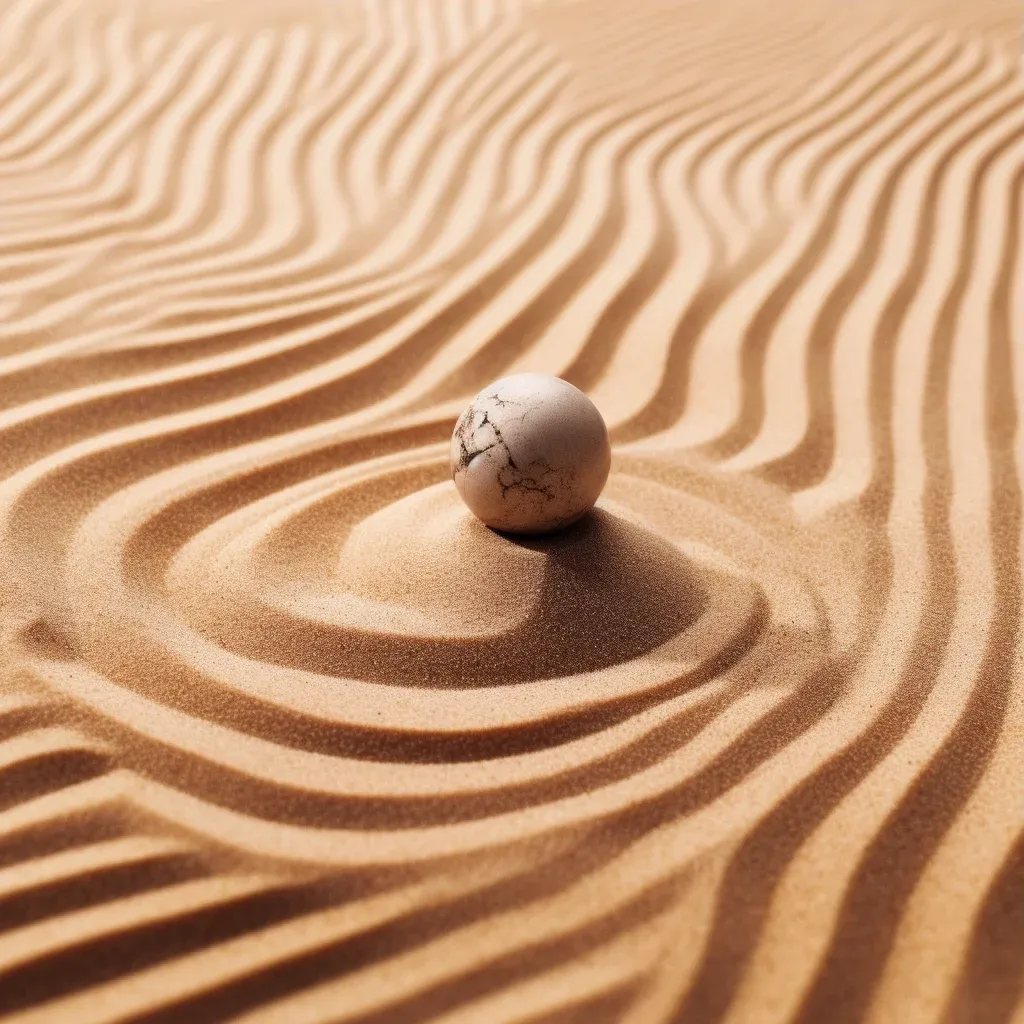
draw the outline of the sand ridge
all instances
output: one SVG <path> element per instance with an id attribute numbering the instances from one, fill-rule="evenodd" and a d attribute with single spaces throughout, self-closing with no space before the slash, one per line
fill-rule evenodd
<path id="1" fill-rule="evenodd" d="M 1024 394 L 1024 105 L 1016 2 L 887 3 L 613 0 L 8 1 L 0 19 L 0 1011 L 13 1021 L 705 1022 L 1018 1022 L 1024 1012 L 1024 668 L 1021 649 L 1021 399 Z M 515 542 L 469 517 L 448 477 L 448 439 L 461 408 L 488 381 L 523 369 L 559 374 L 589 392 L 607 420 L 614 447 L 612 475 L 595 514 L 562 537 Z"/>

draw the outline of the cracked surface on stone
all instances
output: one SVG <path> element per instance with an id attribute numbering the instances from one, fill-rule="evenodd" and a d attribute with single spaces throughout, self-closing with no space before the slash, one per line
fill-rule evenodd
<path id="1" fill-rule="evenodd" d="M 606 428 L 598 410 L 582 391 L 557 378 L 536 374 L 522 374 L 500 380 L 480 393 L 457 421 L 451 444 L 451 476 L 470 509 L 489 526 L 510 532 L 537 533 L 559 529 L 581 517 L 593 506 L 606 480 L 610 461 L 610 449 Z"/>

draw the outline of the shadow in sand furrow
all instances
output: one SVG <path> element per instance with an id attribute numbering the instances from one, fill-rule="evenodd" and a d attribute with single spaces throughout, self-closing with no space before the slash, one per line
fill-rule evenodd
<path id="1" fill-rule="evenodd" d="M 543 860 L 543 874 L 522 874 L 458 899 L 400 914 L 384 923 L 339 940 L 329 940 L 209 991 L 142 1018 L 149 1024 L 182 1019 L 208 1023 L 286 997 L 412 951 L 474 923 L 551 898 L 608 864 L 622 847 L 598 845 L 584 854 L 577 848 L 573 855 Z M 420 1019 L 422 1014 L 456 1006 L 465 999 L 465 985 L 481 996 L 598 947 L 624 929 L 639 927 L 659 914 L 686 883 L 686 875 L 672 875 L 647 888 L 613 912 L 596 912 L 557 940 L 525 941 L 513 951 L 468 972 L 460 970 L 409 1002 L 397 1003 L 381 992 L 381 1010 L 367 1013 L 365 1022 L 392 1019 Z"/>
<path id="2" fill-rule="evenodd" d="M 210 907 L 191 908 L 186 905 L 156 921 L 125 925 L 109 934 L 94 937 L 64 947 L 58 942 L 56 949 L 0 973 L 0 1013 L 12 1013 L 117 978 L 124 977 L 158 963 L 257 931 L 315 909 L 323 903 L 323 895 L 303 886 L 279 886 Z M 136 894 L 133 899 L 144 899 L 144 895 Z"/>
<path id="3" fill-rule="evenodd" d="M 699 973 L 676 1014 L 677 1021 L 721 1021 L 756 945 L 774 889 L 800 844 L 877 765 L 881 764 L 917 719 L 948 651 L 956 591 L 948 586 L 948 569 L 953 557 L 949 523 L 951 491 L 946 421 L 954 316 L 942 318 L 930 352 L 928 386 L 932 400 L 926 408 L 925 441 L 927 474 L 923 517 L 929 569 L 923 592 L 923 613 L 893 700 L 881 709 L 865 733 L 844 751 L 832 758 L 786 799 L 745 842 L 728 870 L 712 936 Z M 860 1020 L 885 959 L 906 898 L 929 857 L 977 783 L 1002 720 L 1009 677 L 1004 668 L 992 686 L 983 676 L 931 769 L 896 808 L 886 828 L 865 853 L 845 901 L 839 930 L 800 1013 L 800 1020 L 817 1021 L 823 1012 L 839 1022 Z M 1008 572 L 1004 555 L 997 573 L 1005 589 L 995 622 L 1016 623 L 1019 612 L 1019 567 Z M 993 514 L 1019 521 L 1019 489 L 1004 482 L 991 498 Z M 987 663 L 1010 656 L 1002 633 L 988 645 Z M 999 417 L 1005 416 L 1007 393 L 1003 389 Z M 1005 363 L 1008 334 L 1003 332 L 1002 355 Z M 1010 472 L 1003 444 L 1003 474 Z"/>
<path id="4" fill-rule="evenodd" d="M 231 438 L 231 445 L 245 443 L 245 424 L 263 420 L 273 435 L 359 409 L 381 400 L 408 380 L 446 343 L 454 323 L 461 323 L 480 310 L 529 259 L 544 236 L 544 226 L 519 252 L 518 258 L 504 263 L 487 282 L 459 298 L 378 361 L 349 375 L 239 417 L 211 428 Z M 59 444 L 158 415 L 162 404 L 165 412 L 177 411 L 187 397 L 186 409 L 256 388 L 252 365 L 203 377 L 211 391 L 204 396 L 195 379 L 138 390 L 50 415 L 50 423 L 38 420 L 5 432 L 5 449 L 24 458 L 39 457 L 41 438 L 56 436 Z M 408 300 L 397 309 L 386 312 L 351 330 L 371 338 L 410 310 L 415 300 Z M 186 450 L 198 455 L 202 444 L 173 433 L 154 440 L 170 452 Z M 288 369 L 288 361 L 296 358 L 291 352 L 262 361 L 264 365 Z M 560 219 L 557 212 L 544 223 L 552 230 Z M 238 379 L 236 386 L 225 391 L 222 382 Z M 258 426 L 250 439 L 268 436 Z M 571 202 L 572 189 L 568 189 L 562 203 Z"/>
<path id="5" fill-rule="evenodd" d="M 260 387 L 269 387 L 355 348 L 403 318 L 420 300 L 403 298 L 397 305 L 322 339 L 237 366 L 102 397 L 40 415 L 2 431 L 5 472 L 12 473 L 23 466 L 90 437 L 154 419 L 241 397 Z M 185 428 L 185 434 L 220 432 L 222 436 L 243 443 L 242 425 L 262 422 L 273 434 L 314 424 L 330 416 L 327 404 L 335 394 L 346 394 L 353 408 L 372 402 L 359 394 L 358 388 L 348 384 L 349 377 L 310 389 L 292 397 L 228 419 L 216 419 L 199 427 Z M 181 436 L 181 431 L 168 431 L 140 443 L 147 446 L 154 444 L 178 452 L 167 465 L 179 461 L 184 450 L 195 456 L 204 450 L 197 440 L 182 447 L 173 442 Z M 113 449 L 92 458 L 121 460 Z M 258 427 L 249 437 L 254 441 L 265 435 Z M 155 460 L 150 465 L 154 471 L 161 465 Z M 230 442 L 207 450 L 231 446 Z"/>
<path id="6" fill-rule="evenodd" d="M 834 202 L 828 206 L 799 256 L 752 316 L 742 342 L 740 375 L 743 391 L 740 415 L 730 429 L 703 448 L 710 456 L 722 459 L 736 454 L 753 441 L 761 427 L 765 416 L 764 364 L 770 340 L 777 324 L 833 242 L 842 219 L 843 202 Z M 847 169 L 834 191 L 837 196 L 846 197 L 859 177 L 874 159 L 885 152 L 923 114 L 945 99 L 956 95 L 985 72 L 987 65 L 980 59 L 972 69 L 958 76 L 935 96 L 925 100 L 916 100 L 922 86 L 943 80 L 943 74 L 955 64 L 958 55 L 955 50 L 939 66 L 905 89 L 892 103 L 893 110 L 912 97 L 916 102 L 891 130 Z M 833 291 L 841 313 L 857 294 L 841 286 Z M 889 177 L 884 194 L 892 195 L 899 174 L 910 161 L 905 157 Z M 978 104 L 1001 87 L 1000 82 L 961 107 L 965 111 Z M 876 204 L 873 208 L 872 232 L 878 237 L 880 213 Z M 863 276 L 871 269 L 868 264 L 858 272 Z"/>
<path id="7" fill-rule="evenodd" d="M 172 84 L 179 86 L 163 93 L 154 110 L 148 112 L 151 124 L 164 125 L 185 110 L 184 123 L 178 124 L 174 136 L 177 148 L 169 154 L 165 165 L 171 170 L 164 187 L 150 205 L 135 212 L 142 218 L 130 221 L 132 229 L 155 225 L 172 215 L 183 187 L 179 177 L 188 167 L 185 155 L 189 148 L 190 136 L 196 132 L 202 119 L 215 104 L 216 97 L 231 74 L 231 62 L 226 60 L 210 81 L 203 81 L 210 55 L 209 50 L 199 50 L 181 61 Z M 110 242 L 111 224 L 91 224 L 83 228 L 76 226 L 51 234 L 0 245 L 0 254 L 26 254 L 36 251 L 59 252 L 61 245 L 75 246 L 92 242 Z M 15 332 L 7 332 L 0 353 L 9 354 L 30 346 L 36 335 L 21 336 Z M 200 105 L 191 108 L 186 104 L 197 100 Z M 113 152 L 108 159 L 111 165 L 117 157 Z M 125 144 L 136 144 L 139 139 L 133 139 Z"/>
<path id="8" fill-rule="evenodd" d="M 290 348 L 238 364 L 157 383 L 146 383 L 114 394 L 83 398 L 73 405 L 40 413 L 0 432 L 13 457 L 32 461 L 92 435 L 227 400 L 285 380 L 352 351 L 407 316 L 422 300 L 422 295 L 402 296 L 379 312 L 358 319 L 353 324 L 310 341 L 294 343 Z M 122 376 L 188 363 L 193 342 L 183 344 L 90 355 L 32 368 L 3 379 L 4 404 L 11 408 L 18 403 L 60 394 L 61 390 L 108 382 Z M 200 359 L 307 329 L 340 314 L 356 312 L 362 303 L 344 304 L 337 308 L 319 309 L 203 338 L 195 343 Z M 3 468 L 9 473 L 17 470 L 17 463 L 9 458 Z"/>
<path id="9" fill-rule="evenodd" d="M 45 701 L 27 701 L 0 709 L 0 743 L 32 730 L 45 728 L 53 724 L 55 702 Z"/>
<path id="10" fill-rule="evenodd" d="M 628 280 L 608 302 L 577 356 L 559 374 L 584 391 L 594 388 L 607 371 L 626 329 L 638 310 L 642 309 L 660 286 L 680 250 L 679 240 L 671 229 L 668 211 L 658 179 L 665 164 L 684 141 L 718 122 L 725 122 L 724 127 L 703 143 L 687 162 L 685 170 L 685 183 L 690 194 L 698 194 L 696 182 L 704 163 L 717 148 L 736 134 L 764 119 L 764 112 L 758 111 L 746 118 L 730 121 L 727 116 L 744 108 L 746 102 L 738 99 L 720 111 L 687 125 L 685 132 L 666 140 L 652 160 L 647 174 L 649 194 L 656 208 L 655 235 L 639 265 Z M 711 277 L 724 273 L 721 262 L 724 249 L 720 231 L 712 216 L 706 216 L 706 224 L 715 257 L 712 261 Z M 757 143 L 751 141 L 731 160 L 730 167 L 740 164 Z M 615 174 L 620 193 L 628 198 L 624 185 L 624 158 Z M 621 441 L 630 431 L 629 425 L 619 425 L 614 432 L 615 441 Z M 758 138 L 762 141 L 797 119 L 793 118 L 773 127 L 772 131 Z M 698 288 L 698 296 L 708 293 L 710 283 Z M 735 195 L 730 195 L 736 207 L 740 205 Z M 838 92 L 844 87 L 841 83 L 833 92 Z M 695 297 L 693 305 L 702 304 Z M 643 418 L 643 411 L 635 419 Z"/>
<path id="11" fill-rule="evenodd" d="M 816 185 L 829 160 L 844 150 L 863 127 L 857 116 L 861 107 L 875 98 L 891 92 L 895 83 L 908 71 L 935 45 L 929 38 L 894 66 L 877 75 L 876 70 L 899 46 L 896 40 L 873 42 L 866 56 L 809 107 L 801 103 L 798 113 L 771 127 L 749 141 L 730 163 L 726 171 L 725 181 L 727 192 L 739 206 L 738 177 L 745 163 L 757 148 L 762 147 L 783 131 L 807 121 L 811 124 L 793 135 L 775 154 L 764 170 L 764 193 L 769 203 L 776 199 L 778 180 L 783 167 L 802 147 L 818 138 L 826 125 L 831 127 L 851 121 L 856 123 L 816 156 L 808 168 L 800 192 L 801 198 L 806 199 L 813 195 Z M 841 99 L 838 110 L 828 111 L 829 106 Z"/>
<path id="12" fill-rule="evenodd" d="M 425 116 L 436 96 L 454 81 L 459 81 L 458 90 L 449 99 L 440 116 L 432 120 L 428 141 L 407 178 L 414 182 L 425 179 L 429 161 L 442 149 L 446 134 L 445 129 L 459 122 L 454 110 L 470 96 L 476 101 L 471 106 L 466 104 L 464 114 L 484 107 L 503 90 L 508 73 L 495 75 L 494 68 L 510 50 L 524 41 L 521 35 L 510 32 L 508 23 L 497 22 L 475 38 L 471 47 L 461 52 L 458 59 L 450 57 L 441 61 L 417 90 L 415 97 L 392 119 L 389 132 L 377 151 L 370 178 L 378 182 L 390 182 L 396 151 L 419 122 L 427 120 Z M 553 55 L 548 55 L 533 80 L 554 66 Z M 539 49 L 532 43 L 529 56 L 535 58 L 540 55 Z M 526 64 L 529 58 L 524 54 L 519 63 Z"/>
<path id="13" fill-rule="evenodd" d="M 68 133 L 53 159 L 66 159 L 80 149 L 97 148 L 89 182 L 82 186 L 33 193 L 27 201 L 45 208 L 77 199 L 80 203 L 94 191 L 101 191 L 102 185 L 118 162 L 137 145 L 142 153 L 146 147 L 140 144 L 151 136 L 151 123 L 159 124 L 178 94 L 202 64 L 202 52 L 185 41 L 166 54 L 164 64 L 172 68 L 175 74 L 166 80 L 158 77 L 153 80 L 165 88 L 161 94 L 151 81 L 148 88 L 135 92 L 97 118 L 93 117 L 76 133 Z M 82 227 L 72 224 L 59 233 L 43 236 L 42 252 L 60 252 L 61 246 L 106 240 L 108 232 L 99 226 Z M 29 255 L 37 251 L 36 244 L 23 245 L 19 242 L 7 248 L 0 242 L 0 253 L 22 253 Z M 0 160 L 0 180 L 7 176 L 17 179 L 20 172 L 6 170 Z M 80 209 L 87 212 L 89 205 L 82 205 Z M 154 90 L 157 99 L 150 102 Z"/>
<path id="14" fill-rule="evenodd" d="M 264 271 L 254 284 L 259 290 L 258 294 L 265 294 L 267 289 L 289 287 L 307 299 L 334 297 L 340 284 L 324 284 L 314 288 L 310 268 L 288 272 L 282 265 L 300 255 L 314 239 L 316 232 L 317 212 L 311 204 L 308 189 L 298 188 L 297 195 L 303 206 L 302 223 L 270 257 L 263 256 L 257 261 L 246 258 L 246 246 L 232 248 L 233 260 L 212 275 L 212 281 L 189 281 L 189 299 L 218 294 L 215 273 L 239 273 L 246 269 Z M 303 183 L 308 180 L 310 159 L 316 138 L 331 126 L 338 112 L 338 103 L 323 111 L 306 127 L 293 164 L 295 181 Z M 421 233 L 429 239 L 440 226 L 439 221 L 458 192 L 461 172 L 450 175 L 447 198 L 436 204 L 432 229 Z M 367 231 L 359 230 L 347 244 L 364 250 L 373 242 L 379 242 L 389 224 L 385 222 Z M 411 180 L 418 181 L 425 177 L 429 161 L 436 158 L 442 138 L 435 132 L 432 145 L 425 146 Z M 234 307 L 219 314 L 199 308 L 187 315 L 198 327 L 219 316 L 238 316 L 239 310 L 237 301 Z M 372 273 L 360 274 L 356 268 L 355 275 L 344 273 L 341 283 L 347 288 L 372 284 L 382 275 L 379 269 Z M 375 66 L 368 62 L 357 76 L 346 85 L 345 96 L 356 97 Z M 386 162 L 391 152 L 402 141 L 400 128 L 392 131 L 382 146 L 380 159 Z M 350 138 L 351 131 L 332 154 L 335 162 L 342 166 L 356 141 Z M 435 87 L 461 66 L 459 62 L 453 62 L 436 78 Z M 483 93 L 482 102 L 507 86 L 500 80 Z M 247 314 L 260 311 L 259 300 L 243 306 Z M 527 86 L 534 86 L 543 72 L 543 68 L 535 72 Z M 473 238 L 470 243 L 478 250 L 486 234 Z M 188 280 L 186 266 L 178 276 L 183 282 Z M 487 70 L 482 64 L 469 79 Z M 279 298 L 268 309 L 279 309 L 281 302 Z M 373 126 L 371 118 L 361 125 L 364 129 Z M 430 95 L 425 92 L 421 102 L 426 102 Z M 451 261 L 461 262 L 456 255 Z"/>
<path id="15" fill-rule="evenodd" d="M 647 926 L 673 902 L 684 883 L 683 879 L 670 877 L 642 892 L 638 897 L 611 913 L 601 915 L 569 933 L 547 941 L 525 941 L 515 950 L 435 984 L 411 998 L 389 1004 L 385 995 L 382 1008 L 354 1017 L 353 1024 L 387 1024 L 389 1020 L 427 1021 L 445 1012 L 450 1012 L 462 1005 L 515 985 L 523 984 L 543 972 L 584 957 L 615 937 Z"/>
<path id="16" fill-rule="evenodd" d="M 676 111 L 649 123 L 616 152 L 609 174 L 617 184 L 587 244 L 542 290 L 536 298 L 426 396 L 426 401 L 442 401 L 478 388 L 497 375 L 539 337 L 559 313 L 606 262 L 626 223 L 626 194 L 622 187 L 627 161 L 644 142 L 678 118 L 688 103 L 706 107 L 729 95 L 721 89 L 702 96 L 707 86 L 702 85 L 673 93 L 661 103 Z M 686 125 L 685 129 L 664 142 L 650 162 L 651 195 L 661 212 L 655 238 L 639 268 L 609 304 L 578 355 L 560 374 L 584 390 L 595 385 L 608 366 L 633 310 L 649 298 L 667 272 L 677 248 L 667 229 L 663 197 L 653 183 L 660 167 L 685 140 L 744 107 L 744 101 L 739 98 L 725 108 Z M 600 133 L 582 144 L 575 166 L 580 167 L 601 137 L 638 115 L 635 110 L 602 125 Z M 704 144 L 688 166 L 687 179 L 691 184 L 701 161 L 726 134 L 722 133 Z M 756 122 L 758 114 L 729 127 L 729 133 Z"/>
<path id="17" fill-rule="evenodd" d="M 545 284 L 538 295 L 422 399 L 424 406 L 463 395 L 484 385 L 541 336 L 548 325 L 606 259 L 620 234 L 625 220 L 624 196 L 613 188 L 610 200 L 603 208 L 599 221 L 589 230 L 587 242 L 568 264 Z M 636 118 L 632 112 L 601 120 L 600 126 L 580 143 L 563 193 L 532 236 L 530 247 L 520 246 L 479 287 L 489 303 L 558 236 L 582 192 L 585 169 L 601 142 Z M 648 120 L 617 149 L 611 159 L 611 177 L 620 181 L 626 160 L 646 140 L 673 121 L 679 114 L 670 111 L 655 119 Z M 673 98 L 678 101 L 706 93 L 707 86 L 697 85 Z M 468 306 L 457 322 L 465 322 L 485 305 L 478 301 Z M 560 127 L 559 136 L 567 135 L 585 116 L 579 112 L 573 122 Z M 545 152 L 544 165 L 549 165 L 556 138 Z"/>
<path id="18" fill-rule="evenodd" d="M 198 491 L 165 503 L 141 523 L 124 545 L 124 560 L 128 576 L 133 582 L 151 589 L 161 590 L 172 560 L 186 543 L 221 519 L 249 505 L 308 480 L 376 458 L 449 441 L 455 424 L 455 416 L 401 426 L 379 426 L 370 432 L 303 451 L 295 455 L 248 466 L 244 473 L 226 477 Z M 445 474 L 444 468 L 437 464 L 403 474 L 402 481 L 418 488 L 434 483 Z M 377 510 L 382 502 L 374 496 L 366 507 Z M 323 556 L 330 551 L 324 539 Z"/>
<path id="19" fill-rule="evenodd" d="M 843 317 L 869 277 L 884 245 L 895 193 L 902 175 L 923 150 L 949 128 L 942 127 L 929 134 L 899 162 L 892 175 L 878 192 L 866 243 L 860 250 L 857 257 L 823 302 L 810 332 L 804 371 L 808 386 L 810 413 L 808 426 L 799 444 L 788 454 L 765 465 L 761 471 L 766 478 L 792 490 L 808 487 L 823 480 L 832 464 L 834 452 L 834 416 L 835 384 L 833 370 L 834 340 Z M 921 281 L 927 269 L 938 208 L 938 198 L 956 158 L 973 142 L 1011 113 L 1019 109 L 1020 99 L 1015 97 L 966 133 L 958 134 L 935 162 L 924 195 L 913 259 L 905 277 L 906 281 Z M 978 169 L 972 188 L 971 208 L 977 206 L 977 178 L 983 171 L 988 156 Z M 875 344 L 894 345 L 896 336 L 875 337 Z M 963 290 L 970 275 L 970 267 L 961 274 L 957 288 Z M 965 246 L 964 253 L 969 259 L 974 257 L 974 246 Z M 990 90 L 978 99 L 990 99 L 998 90 Z M 973 235 L 973 228 L 967 227 L 965 238 Z M 962 108 L 956 115 L 961 116 L 970 108 Z M 969 220 L 978 216 L 968 209 Z"/>
<path id="20" fill-rule="evenodd" d="M 607 303 L 579 353 L 560 375 L 584 391 L 594 388 L 607 371 L 625 331 L 636 314 L 652 297 L 666 276 L 679 252 L 679 240 L 672 229 L 664 196 L 657 183 L 660 172 L 673 153 L 686 139 L 723 120 L 742 107 L 739 103 L 686 126 L 686 132 L 666 141 L 652 160 L 647 175 L 649 192 L 656 209 L 655 235 L 639 265 L 629 279 Z M 694 184 L 704 162 L 718 146 L 735 132 L 757 122 L 763 116 L 759 113 L 737 122 L 730 122 L 701 146 L 686 165 L 686 185 L 696 193 Z M 721 233 L 709 215 L 706 220 L 714 255 L 711 274 L 720 264 L 722 254 Z M 617 192 L 626 197 L 624 159 L 617 169 Z M 618 234 L 625 219 L 618 217 L 615 227 Z M 615 433 L 615 439 L 620 440 L 620 426 Z"/>
<path id="21" fill-rule="evenodd" d="M 757 271 L 775 251 L 781 237 L 780 232 L 770 232 L 757 240 L 751 248 L 730 267 L 719 264 L 694 294 L 685 311 L 674 327 L 662 376 L 657 388 L 646 404 L 629 419 L 613 427 L 610 432 L 612 443 L 624 445 L 667 429 L 676 423 L 684 413 L 689 394 L 692 362 L 697 340 L 739 283 Z"/>
<path id="22" fill-rule="evenodd" d="M 215 805 L 260 819 L 305 827 L 349 828 L 364 831 L 426 828 L 482 819 L 542 805 L 611 786 L 647 770 L 682 749 L 729 708 L 736 695 L 731 692 L 674 715 L 609 754 L 535 780 L 484 787 L 479 791 L 431 796 L 328 794 L 264 780 L 157 742 L 134 736 L 130 752 L 123 756 L 123 765 L 173 788 L 179 787 Z M 514 756 L 518 747 L 524 752 L 547 749 L 618 724 L 673 694 L 669 689 L 607 712 L 603 718 L 582 712 L 517 729 L 482 734 L 462 733 L 458 738 L 428 735 L 410 738 L 379 733 L 372 740 L 344 727 L 331 730 L 335 750 L 370 761 L 398 764 L 445 764 Z M 700 802 L 720 793 L 754 769 L 773 747 L 767 740 L 776 719 L 763 729 L 755 731 L 745 743 L 731 746 L 728 759 L 715 763 L 684 789 Z M 709 678 L 728 667 L 722 659 L 702 673 Z M 97 721 L 96 731 L 113 741 L 118 733 Z M 285 723 L 277 722 L 277 733 L 264 736 L 280 744 Z M 740 745 L 749 747 L 749 757 L 740 757 Z M 724 765 L 736 774 L 722 777 Z"/>
<path id="23" fill-rule="evenodd" d="M 34 756 L 30 754 L 7 766 L 0 769 L 0 811 L 6 810 L 19 804 L 101 775 L 110 769 L 111 760 L 109 755 L 88 749 L 68 749 L 41 752 Z"/>
<path id="24" fill-rule="evenodd" d="M 1015 649 L 1022 606 L 1020 550 L 1016 543 L 1000 543 L 1001 538 L 1019 538 L 1022 524 L 1022 497 L 1015 450 L 1018 422 L 1013 381 L 1013 343 L 1009 307 L 1015 264 L 1021 257 L 1019 249 L 1021 198 L 1024 174 L 1017 174 L 1005 238 L 1004 257 L 996 302 L 991 311 L 991 334 L 986 384 L 988 453 L 992 468 L 989 516 L 995 577 L 988 641 L 969 699 L 957 714 L 954 728 L 922 774 L 897 805 L 862 860 L 845 899 L 829 953 L 803 1006 L 803 1020 L 815 1021 L 827 1005 L 838 1024 L 859 1020 L 881 973 L 905 905 L 921 873 L 982 778 L 1001 731 L 1018 670 Z M 998 156 L 1021 137 L 1019 130 L 988 151 L 973 177 L 959 274 L 949 292 L 934 340 L 931 380 L 936 395 L 946 394 L 958 310 L 969 282 L 976 245 L 980 184 Z M 946 417 L 938 412 L 929 437 L 942 438 Z"/>
<path id="25" fill-rule="evenodd" d="M 488 759 L 562 744 L 618 724 L 666 700 L 695 689 L 739 661 L 760 639 L 771 614 L 763 595 L 754 600 L 732 638 L 723 638 L 721 649 L 704 664 L 638 692 L 586 703 L 539 718 L 481 730 L 454 732 L 399 731 L 327 721 L 250 697 L 197 669 L 181 664 L 173 655 L 139 637 L 130 665 L 113 670 L 121 685 L 142 689 L 149 697 L 169 703 L 179 711 L 301 750 L 381 761 L 429 763 Z M 554 607 L 544 634 L 552 636 L 548 651 L 538 651 L 531 662 L 525 646 L 507 632 L 489 643 L 497 646 L 499 662 L 478 679 L 457 676 L 460 685 L 507 685 L 510 671 L 526 681 L 544 673 L 577 672 L 637 656 L 670 639 L 697 621 L 703 607 L 700 585 L 688 581 L 689 569 L 653 588 L 643 570 L 655 550 L 641 533 L 605 517 L 612 527 L 561 538 L 562 566 L 546 583 Z M 348 630 L 345 642 L 331 642 L 323 649 L 331 662 L 317 669 L 364 678 L 369 674 L 385 686 L 395 681 L 395 637 L 364 635 L 356 646 Z M 614 582 L 615 603 L 607 603 L 600 581 L 608 575 L 604 565 L 592 587 L 576 591 L 576 644 L 567 648 L 559 641 L 566 616 L 565 587 L 557 579 L 568 571 L 572 581 L 589 566 L 631 563 Z M 287 636 L 279 629 L 269 630 L 264 612 L 257 628 L 244 624 L 244 639 L 232 638 L 230 629 L 222 640 L 232 646 L 245 645 L 245 656 L 280 659 Z M 158 566 L 174 552 L 173 543 L 186 538 L 149 525 L 146 535 L 160 538 L 159 552 L 138 536 L 125 552 L 127 566 Z M 421 685 L 429 685 L 426 668 L 440 673 L 439 645 L 424 639 L 409 642 L 416 657 L 409 660 Z M 467 660 L 468 639 L 448 642 L 448 656 Z M 188 531 L 196 527 L 196 517 L 165 509 Z M 665 756 L 662 743 L 649 736 L 649 757 Z M 505 654 L 510 648 L 524 652 L 516 665 Z M 307 658 L 304 639 L 289 655 Z M 609 558 L 594 559 L 594 551 L 610 547 Z M 384 660 L 393 671 L 380 676 L 376 668 Z M 310 643 L 322 634 L 319 626 L 310 633 Z M 534 612 L 527 619 L 533 624 L 543 617 Z M 604 622 L 613 609 L 616 625 Z M 253 642 L 267 648 L 253 651 Z"/>
<path id="26" fill-rule="evenodd" d="M 51 819 L 24 825 L 0 833 L 0 869 L 58 854 L 71 849 L 105 841 L 119 839 L 132 832 L 131 815 L 112 803 L 106 807 L 89 808 L 55 816 Z"/>
<path id="27" fill-rule="evenodd" d="M 0 942 L 3 933 L 61 915 L 70 913 L 204 876 L 207 871 L 204 859 L 188 851 L 154 852 L 150 857 L 126 864 L 116 863 L 106 866 L 95 866 L 72 877 L 44 882 L 16 894 L 0 896 Z"/>
<path id="28" fill-rule="evenodd" d="M 74 79 L 68 71 L 58 71 L 55 75 L 52 64 L 46 70 L 49 74 L 39 79 L 23 92 L 21 98 L 23 102 L 11 104 L 16 110 L 8 110 L 9 120 L 0 121 L 0 147 L 31 125 L 64 90 Z"/>
<path id="29" fill-rule="evenodd" d="M 1024 834 L 1022 832 L 981 903 L 971 936 L 966 962 L 943 1018 L 943 1024 L 974 1024 L 979 1021 L 1006 1024 L 1011 1022 L 1024 994 L 1024 899 Z"/>
<path id="30" fill-rule="evenodd" d="M 592 997 L 566 998 L 557 1010 L 542 1013 L 522 1019 L 522 1024 L 620 1024 L 629 1008 L 643 989 L 643 982 L 638 980 L 626 984 L 614 986 L 604 994 Z"/>

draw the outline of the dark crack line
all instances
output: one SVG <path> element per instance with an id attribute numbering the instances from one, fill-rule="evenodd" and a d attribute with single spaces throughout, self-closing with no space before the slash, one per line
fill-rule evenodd
<path id="1" fill-rule="evenodd" d="M 525 473 L 516 462 L 500 428 L 490 417 L 488 410 L 479 410 L 475 405 L 465 412 L 456 428 L 459 445 L 459 457 L 452 474 L 453 478 L 460 472 L 465 471 L 477 456 L 498 447 L 503 448 L 507 464 L 498 473 L 497 478 L 504 499 L 513 490 L 542 495 L 547 503 L 558 497 L 554 486 L 543 482 L 545 477 L 558 472 L 544 460 L 537 460 L 535 464 L 542 470 L 540 476 Z M 481 446 L 475 446 L 476 435 L 486 427 L 490 427 L 495 437 L 494 442 Z M 510 402 L 489 393 L 482 398 L 496 403 L 502 408 Z M 481 415 L 479 422 L 475 422 L 477 415 Z M 513 475 L 509 480 L 509 470 Z"/>
<path id="2" fill-rule="evenodd" d="M 504 469 L 497 479 L 502 489 L 503 497 L 508 495 L 508 491 L 517 489 L 529 492 L 543 494 L 546 501 L 554 500 L 556 494 L 552 486 L 543 484 L 536 476 L 528 475 L 522 472 L 509 455 L 509 464 L 512 470 L 518 474 L 518 478 L 507 484 L 503 480 Z M 539 459 L 535 464 L 542 468 L 541 480 L 544 476 L 557 472 L 549 464 Z"/>
<path id="3" fill-rule="evenodd" d="M 483 411 L 483 419 L 475 426 L 473 422 L 478 410 L 472 406 L 463 416 L 457 426 L 457 435 L 459 443 L 459 457 L 457 463 L 452 472 L 453 479 L 461 472 L 467 470 L 474 457 L 505 443 L 501 440 L 499 431 L 490 419 L 487 412 Z M 476 436 L 477 432 L 486 425 L 490 425 L 494 431 L 497 440 L 491 444 L 478 447 L 470 447 Z"/>

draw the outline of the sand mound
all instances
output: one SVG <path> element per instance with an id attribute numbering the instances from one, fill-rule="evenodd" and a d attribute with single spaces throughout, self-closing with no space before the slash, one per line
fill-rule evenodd
<path id="1" fill-rule="evenodd" d="M 1024 853 L 1020 398 L 1024 391 L 1024 96 L 1012 34 L 1016 2 L 878 3 L 618 0 L 284 0 L 189 2 L 10 0 L 0 20 L 0 1012 L 20 1021 L 684 1022 L 690 1024 L 893 1021 L 1011 1024 L 1024 1012 Z M 465 402 L 490 380 L 521 369 L 557 373 L 592 394 L 616 445 L 610 482 L 595 512 L 568 533 L 523 542 L 487 531 L 464 510 L 447 475 L 448 437 Z"/>

